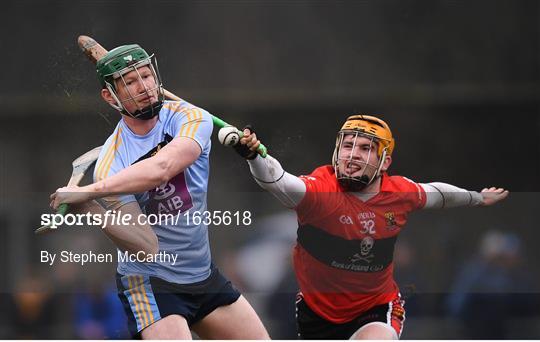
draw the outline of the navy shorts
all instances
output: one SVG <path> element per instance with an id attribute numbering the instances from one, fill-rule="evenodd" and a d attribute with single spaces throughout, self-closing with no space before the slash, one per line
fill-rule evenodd
<path id="1" fill-rule="evenodd" d="M 145 328 L 164 317 L 174 314 L 182 315 L 186 320 L 189 326 L 199 321 L 219 307 L 232 304 L 239 298 L 240 294 L 225 277 L 221 274 L 217 268 L 213 268 L 210 275 L 205 281 L 189 284 L 181 284 L 171 283 L 159 278 L 145 275 L 122 275 L 117 273 L 116 278 L 118 290 L 118 294 L 128 318 L 128 328 L 133 338 L 140 338 L 140 332 Z"/>

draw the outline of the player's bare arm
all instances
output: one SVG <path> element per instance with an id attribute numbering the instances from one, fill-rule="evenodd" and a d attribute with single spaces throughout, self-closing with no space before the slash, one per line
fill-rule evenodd
<path id="1" fill-rule="evenodd" d="M 195 162 L 201 153 L 201 149 L 198 143 L 192 139 L 183 137 L 177 137 L 159 151 L 155 156 L 146 159 L 127 168 L 122 170 L 116 174 L 95 183 L 82 187 L 66 187 L 60 188 L 50 197 L 54 201 L 53 206 L 54 210 L 62 203 L 79 203 L 113 194 L 126 193 L 137 193 L 146 191 L 157 187 L 161 184 L 165 183 Z"/>
<path id="2" fill-rule="evenodd" d="M 130 202 L 119 207 L 116 211 L 122 215 L 130 214 L 130 220 L 126 221 L 126 225 L 121 225 L 113 224 L 112 220 L 107 222 L 103 229 L 103 231 L 107 236 L 119 249 L 133 253 L 142 251 L 146 254 L 156 254 L 159 249 L 157 236 L 149 225 L 140 223 L 135 219 L 143 214 L 137 202 Z M 71 206 L 72 212 L 84 214 L 89 213 L 94 214 L 98 214 L 104 217 L 106 210 L 96 201 L 92 200 Z"/>

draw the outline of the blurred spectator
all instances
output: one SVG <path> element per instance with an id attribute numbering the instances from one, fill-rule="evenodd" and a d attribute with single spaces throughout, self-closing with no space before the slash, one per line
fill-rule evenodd
<path id="1" fill-rule="evenodd" d="M 107 284 L 107 286 L 98 286 L 87 292 L 79 293 L 75 296 L 75 316 L 76 332 L 77 338 L 84 339 L 125 339 L 129 338 L 125 316 L 121 303 L 117 295 L 117 290 L 115 284 Z"/>
<path id="2" fill-rule="evenodd" d="M 509 319 L 518 316 L 530 314 L 534 308 L 526 293 L 532 289 L 533 282 L 522 262 L 521 240 L 514 234 L 495 231 L 489 231 L 482 237 L 479 248 L 479 255 L 466 264 L 454 282 L 452 290 L 447 299 L 447 306 L 449 313 L 457 318 L 462 322 L 466 338 L 481 339 L 495 339 L 510 338 L 508 328 Z"/>
<path id="3" fill-rule="evenodd" d="M 11 338 L 20 339 L 27 339 L 50 338 L 55 320 L 55 296 L 46 288 L 40 276 L 31 271 L 17 282 L 16 291 L 5 298 L 5 306 L 1 309 L 9 312 L 8 319 L 8 323 L 11 328 Z"/>

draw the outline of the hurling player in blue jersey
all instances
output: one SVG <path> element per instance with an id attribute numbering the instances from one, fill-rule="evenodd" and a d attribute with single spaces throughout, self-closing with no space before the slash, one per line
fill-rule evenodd
<path id="1" fill-rule="evenodd" d="M 212 264 L 206 225 L 193 223 L 185 213 L 205 211 L 209 168 L 209 155 L 211 147 L 212 117 L 208 112 L 185 101 L 164 101 L 163 90 L 154 57 L 137 45 L 125 45 L 112 50 L 97 63 L 97 73 L 102 86 L 101 95 L 105 101 L 121 113 L 121 118 L 113 133 L 106 141 L 96 165 L 93 184 L 82 187 L 61 188 L 51 195 L 52 205 L 55 209 L 62 203 L 71 203 L 73 210 L 84 213 L 103 214 L 108 210 L 130 215 L 130 220 L 124 225 L 109 222 L 103 231 L 118 247 L 120 255 L 149 256 L 142 261 L 118 258 L 117 279 L 119 295 L 128 317 L 128 326 L 133 336 L 148 339 L 191 339 L 191 329 L 204 339 L 269 339 L 266 330 L 250 304 Z M 151 214 L 175 218 L 153 225 L 141 224 L 138 217 Z"/>

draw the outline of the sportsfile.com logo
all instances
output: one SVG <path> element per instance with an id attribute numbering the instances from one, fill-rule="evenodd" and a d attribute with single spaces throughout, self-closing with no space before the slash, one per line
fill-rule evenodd
<path id="1" fill-rule="evenodd" d="M 55 229 L 62 225 L 73 226 L 98 226 L 103 229 L 110 225 L 123 226 L 151 225 L 198 226 L 202 225 L 209 226 L 250 226 L 252 223 L 252 215 L 250 211 L 189 211 L 179 214 L 140 214 L 135 217 L 128 213 L 124 213 L 113 210 L 108 210 L 102 214 L 74 214 L 70 213 L 65 215 L 57 214 L 41 214 L 41 225 Z"/>
<path id="2" fill-rule="evenodd" d="M 89 213 L 83 214 L 74 214 L 70 213 L 65 215 L 57 214 L 41 214 L 41 224 L 48 226 L 53 229 L 55 229 L 62 225 L 73 226 L 97 226 L 103 229 L 109 225 L 124 226 L 147 225 L 178 224 L 178 220 L 181 215 L 174 215 L 170 214 L 156 215 L 155 214 L 147 215 L 137 215 L 134 220 L 133 215 L 126 213 L 118 212 L 115 210 L 108 210 L 102 214 L 93 214 Z"/>

